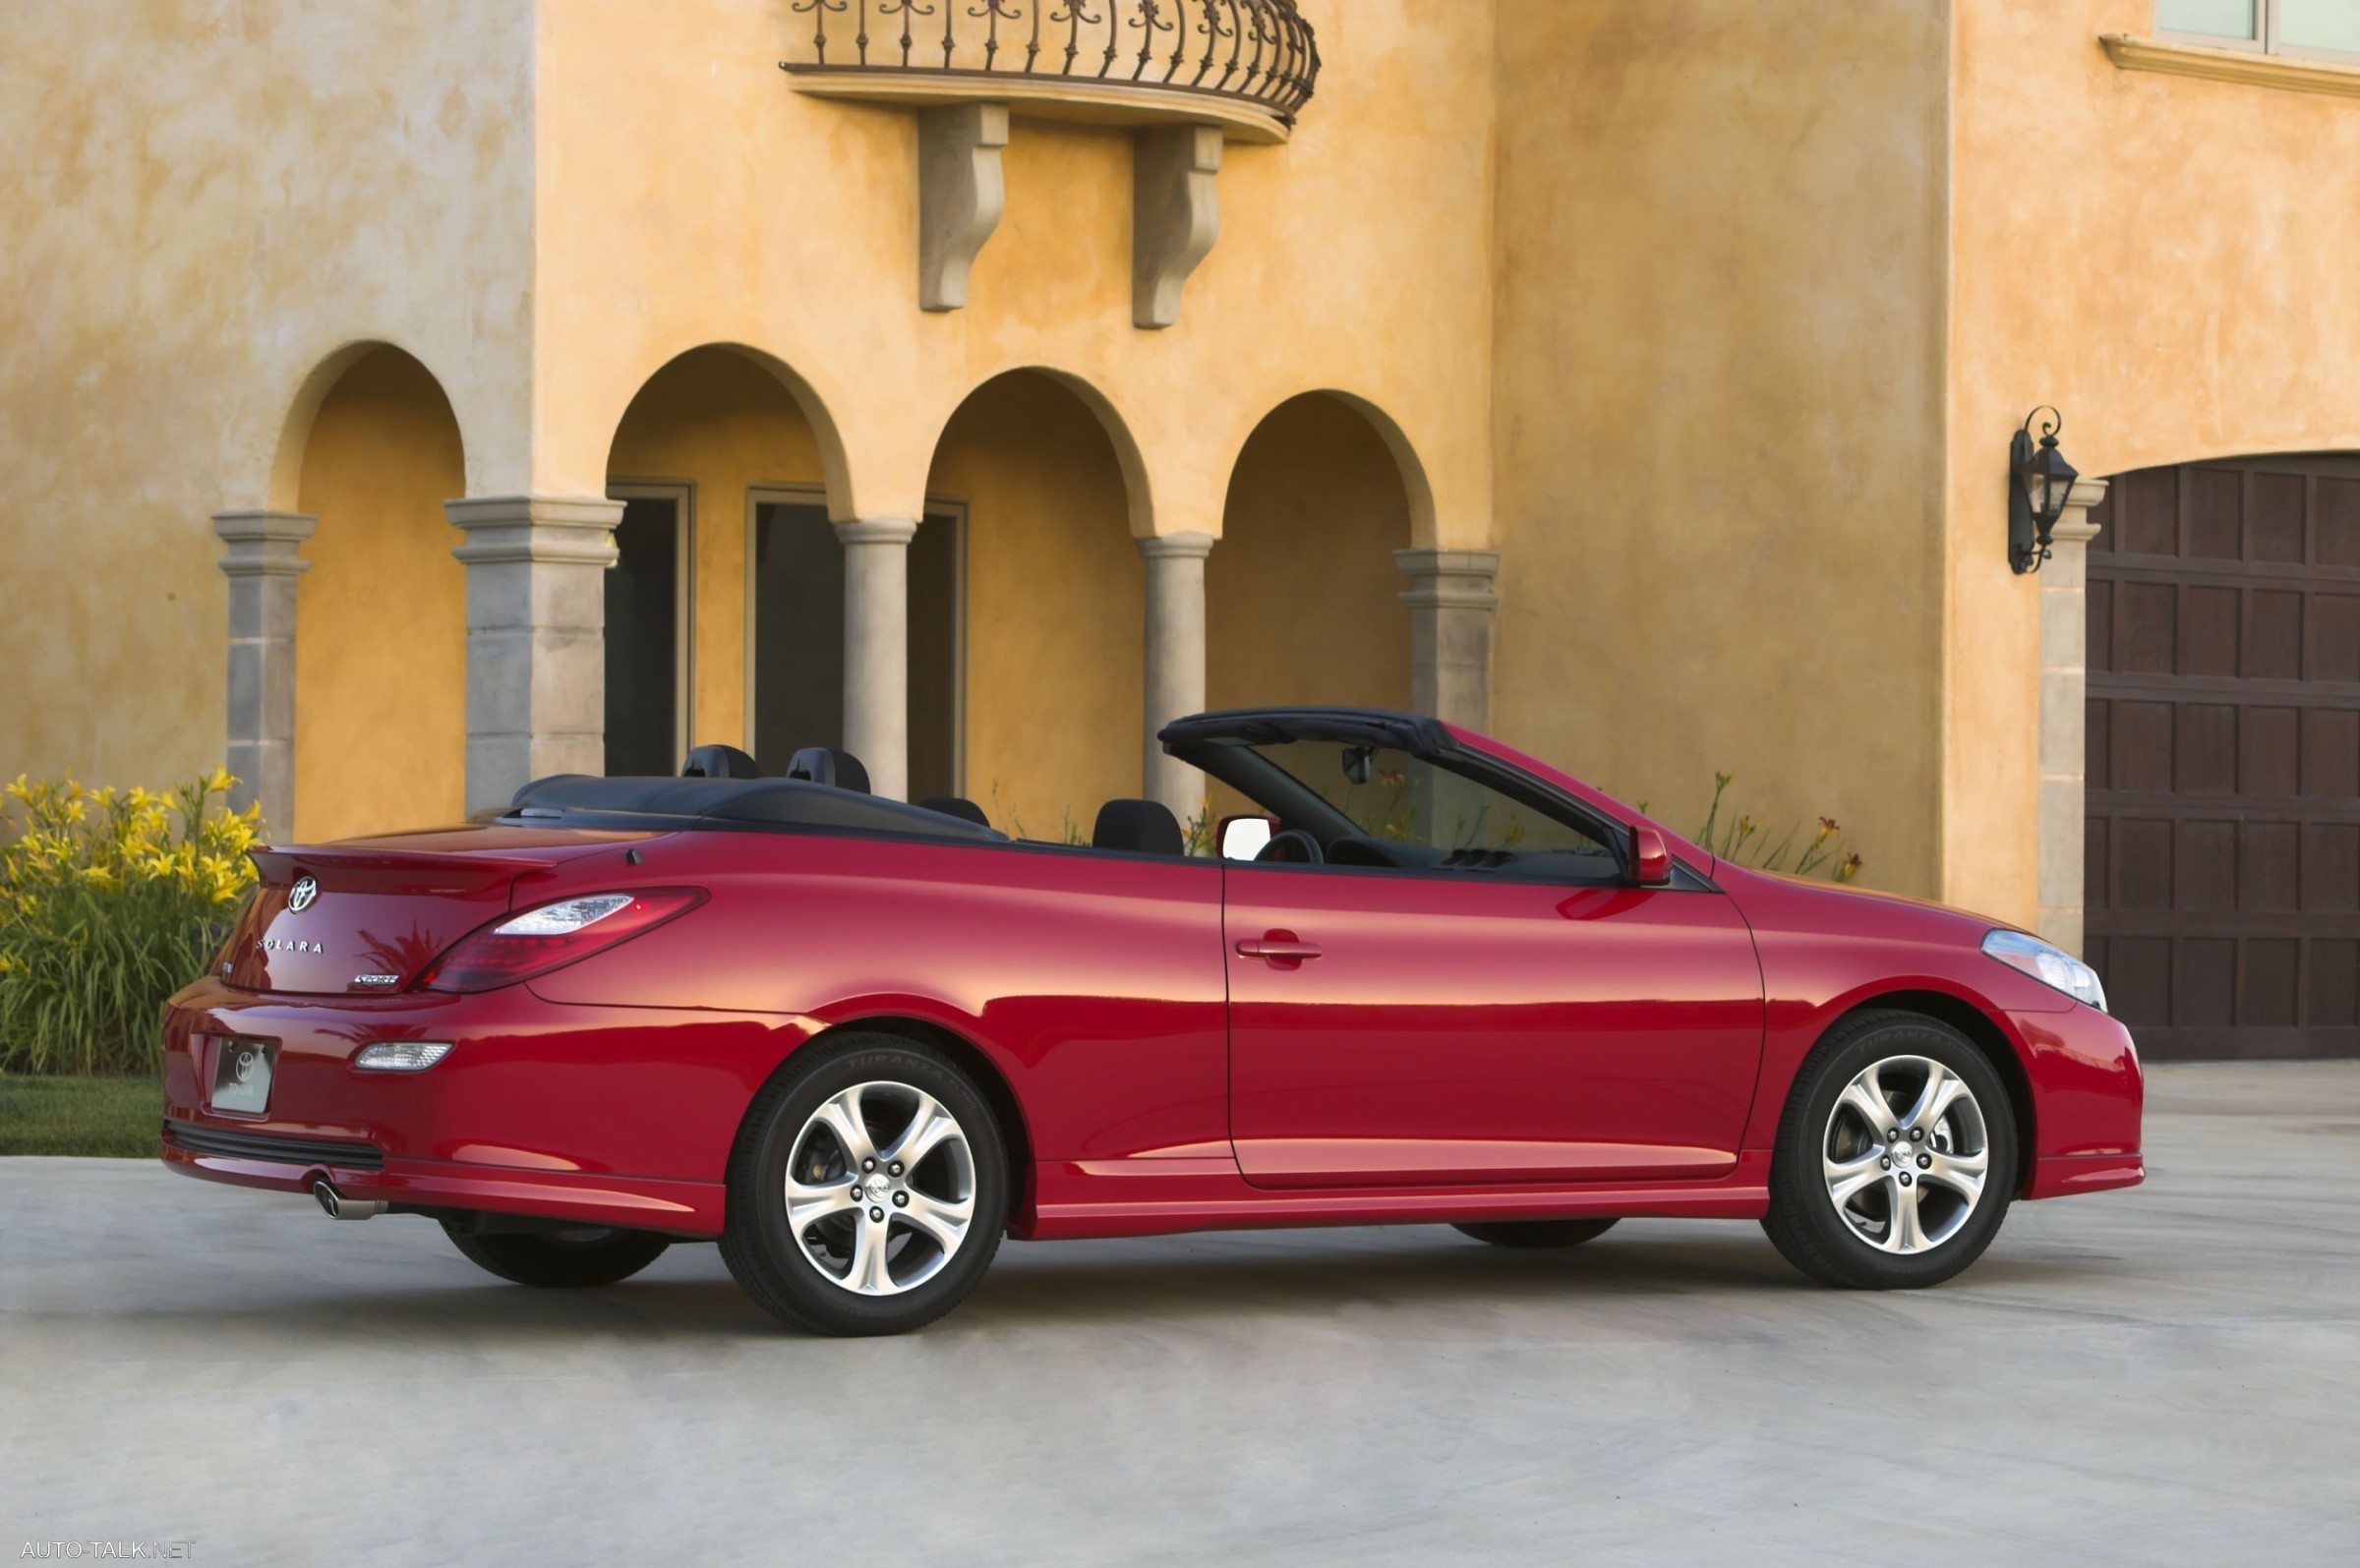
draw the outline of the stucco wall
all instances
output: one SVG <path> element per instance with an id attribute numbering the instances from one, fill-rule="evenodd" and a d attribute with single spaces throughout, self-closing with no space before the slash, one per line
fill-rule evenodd
<path id="1" fill-rule="evenodd" d="M 819 471 L 839 516 L 914 514 L 954 410 L 1000 373 L 1039 365 L 1071 377 L 1113 432 L 1128 530 L 1219 532 L 1232 469 L 1261 419 L 1298 392 L 1334 387 L 1379 409 L 1410 468 L 1411 524 L 1421 543 L 1485 544 L 1492 518 L 1488 410 L 1491 10 L 1380 0 L 1308 0 L 1328 74 L 1291 145 L 1227 148 L 1220 245 L 1191 281 L 1179 326 L 1146 333 L 1130 324 L 1130 147 L 1123 132 L 1020 122 L 1007 157 L 1009 207 L 963 313 L 930 317 L 915 306 L 915 129 L 909 113 L 799 97 L 775 67 L 790 19 L 775 0 L 445 0 L 386 10 L 309 1 L 116 4 L 0 7 L 0 230 L 12 236 L 0 305 L 0 436 L 13 506 L 0 531 L 11 568 L 0 586 L 0 758 L 16 768 L 155 782 L 220 756 L 223 596 L 207 516 L 228 506 L 298 505 L 314 414 L 364 344 L 389 342 L 416 356 L 448 398 L 462 441 L 466 494 L 601 493 L 611 467 L 662 466 L 617 446 L 626 408 L 664 365 L 701 344 L 741 344 L 796 392 L 808 438 L 782 438 L 775 460 L 700 455 L 726 468 Z M 735 536 L 706 506 L 699 634 L 699 731 L 727 730 L 742 611 L 724 602 Z M 1108 757 L 1136 756 L 1135 726 L 1056 668 L 1032 676 L 1047 711 L 1088 715 Z M 1137 554 L 1118 537 L 1097 585 L 1112 613 L 1137 617 Z M 1075 797 L 1136 789 L 1134 761 Z"/>
<path id="2" fill-rule="evenodd" d="M 1507 739 L 1651 806 L 1683 830 L 1700 816 L 1716 767 L 1739 773 L 1733 797 L 1779 823 L 1820 812 L 1840 819 L 1875 886 L 1935 892 L 1941 698 L 1941 381 L 1947 17 L 1926 0 L 1501 0 L 1495 405 L 1502 579 L 1494 723 Z"/>
<path id="3" fill-rule="evenodd" d="M 224 595 L 208 514 L 230 506 L 295 505 L 310 415 L 333 376 L 306 379 L 343 345 L 377 338 L 409 348 L 442 380 L 468 437 L 471 488 L 516 487 L 528 419 L 532 9 L 527 0 L 432 0 L 386 9 L 312 0 L 110 0 L 106 3 L 0 5 L 0 471 L 10 502 L 0 519 L 0 768 L 155 784 L 210 767 L 223 756 Z"/>
<path id="4" fill-rule="evenodd" d="M 2036 403 L 2064 412 L 2063 450 L 2092 477 L 2219 455 L 2360 448 L 2360 100 L 2118 70 L 2097 42 L 2103 32 L 2151 33 L 2151 0 L 1960 0 L 1956 56 L 1954 213 L 1956 283 L 1950 314 L 1948 767 L 1944 776 L 1946 898 L 2021 921 L 2033 918 L 2036 861 L 2020 850 L 2036 806 L 2037 583 L 2011 576 L 2004 555 L 2007 438 Z"/>
<path id="5" fill-rule="evenodd" d="M 1256 424 L 1291 394 L 1328 385 L 1369 398 L 1396 420 L 1414 446 L 1436 497 L 1429 525 L 1459 539 L 1482 536 L 1490 513 L 1486 365 L 1491 47 L 1488 6 L 1408 5 L 1402 0 L 1309 0 L 1328 74 L 1290 145 L 1229 145 L 1220 182 L 1222 240 L 1190 282 L 1179 325 L 1151 333 L 1130 325 L 1130 149 L 1124 133 L 1019 121 L 1006 155 L 1007 216 L 975 266 L 968 309 L 932 316 L 916 307 L 915 124 L 910 111 L 805 98 L 775 69 L 786 20 L 772 0 L 578 0 L 541 13 L 538 405 L 533 465 L 541 489 L 595 489 L 620 412 L 654 368 L 699 342 L 741 342 L 774 357 L 803 381 L 831 467 L 831 503 L 840 516 L 914 515 L 942 428 L 970 391 L 1002 372 L 1039 365 L 1074 376 L 1104 398 L 1137 450 L 1135 530 L 1217 532 L 1231 468 Z"/>

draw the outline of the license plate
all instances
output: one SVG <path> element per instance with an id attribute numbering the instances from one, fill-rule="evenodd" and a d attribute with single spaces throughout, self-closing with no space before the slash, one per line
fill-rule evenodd
<path id="1" fill-rule="evenodd" d="M 275 1046 L 258 1041 L 228 1039 L 218 1042 L 209 1103 L 211 1109 L 259 1115 L 266 1111 L 271 1082 Z"/>

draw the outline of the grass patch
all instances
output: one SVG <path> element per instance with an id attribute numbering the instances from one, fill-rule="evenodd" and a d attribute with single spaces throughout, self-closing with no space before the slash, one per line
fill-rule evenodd
<path id="1" fill-rule="evenodd" d="M 73 1155 L 152 1159 L 157 1154 L 163 1106 L 160 1080 L 148 1075 L 93 1077 L 0 1074 L 0 1155 Z"/>

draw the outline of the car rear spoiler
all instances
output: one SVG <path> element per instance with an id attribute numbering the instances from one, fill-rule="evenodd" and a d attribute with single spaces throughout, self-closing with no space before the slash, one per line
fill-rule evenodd
<path id="1" fill-rule="evenodd" d="M 528 856 L 299 846 L 254 848 L 248 851 L 266 885 L 286 886 L 304 873 L 324 878 L 342 891 L 427 895 L 480 893 L 524 874 L 553 870 L 559 861 Z"/>

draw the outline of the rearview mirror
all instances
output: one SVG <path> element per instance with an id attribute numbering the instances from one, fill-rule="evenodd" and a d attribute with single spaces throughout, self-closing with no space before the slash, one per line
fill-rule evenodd
<path id="1" fill-rule="evenodd" d="M 1635 885 L 1644 888 L 1669 886 L 1673 879 L 1673 862 L 1668 846 L 1660 832 L 1651 827 L 1641 826 L 1633 829 L 1631 864 Z"/>
<path id="2" fill-rule="evenodd" d="M 1274 833 L 1274 824 L 1271 818 L 1261 815 L 1233 815 L 1220 820 L 1216 834 L 1218 852 L 1223 859 L 1252 861 L 1268 846 Z"/>

